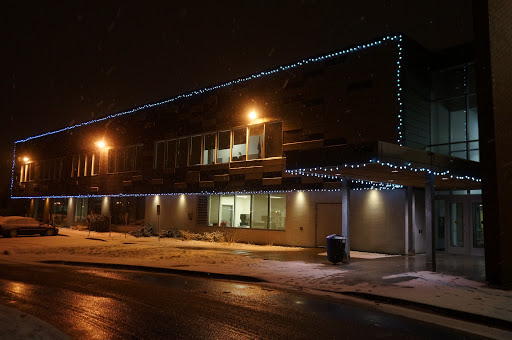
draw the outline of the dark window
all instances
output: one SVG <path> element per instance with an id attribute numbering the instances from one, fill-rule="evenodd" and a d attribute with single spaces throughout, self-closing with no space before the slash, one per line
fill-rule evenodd
<path id="1" fill-rule="evenodd" d="M 178 139 L 177 162 L 177 167 L 183 167 L 187 166 L 188 156 L 188 144 L 189 138 Z"/>
<path id="2" fill-rule="evenodd" d="M 189 158 L 189 165 L 196 165 L 201 163 L 201 150 L 202 136 L 193 136 L 195 137 L 191 137 L 190 141 Z"/>
<path id="3" fill-rule="evenodd" d="M 246 137 L 247 133 L 247 129 L 245 128 L 239 128 L 241 129 L 237 129 L 233 130 L 233 140 L 232 157 L 232 161 L 237 161 L 246 160 L 246 145 L 247 141 Z"/>
<path id="4" fill-rule="evenodd" d="M 164 141 L 163 141 L 159 142 L 157 142 L 155 148 L 156 148 L 155 153 L 155 161 L 154 165 L 155 169 L 162 169 L 164 166 L 165 143 Z"/>
<path id="5" fill-rule="evenodd" d="M 271 123 L 265 123 L 265 157 L 282 157 L 282 146 L 283 142 L 282 137 L 282 122 L 275 122 Z"/>
<path id="6" fill-rule="evenodd" d="M 218 133 L 217 158 L 216 163 L 224 163 L 229 162 L 230 158 L 230 144 L 231 132 L 229 131 L 223 131 Z"/>
<path id="7" fill-rule="evenodd" d="M 167 141 L 167 148 L 166 163 L 165 167 L 168 168 L 174 168 L 176 165 L 176 145 L 177 141 L 175 140 L 169 140 L 171 141 Z"/>

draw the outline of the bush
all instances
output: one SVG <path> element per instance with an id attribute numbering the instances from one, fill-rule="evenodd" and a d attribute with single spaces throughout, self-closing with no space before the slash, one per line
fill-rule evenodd
<path id="1" fill-rule="evenodd" d="M 179 230 L 179 231 L 181 234 L 182 239 L 187 240 L 202 240 L 202 235 L 186 230 Z"/>
<path id="2" fill-rule="evenodd" d="M 89 226 L 91 231 L 102 232 L 108 232 L 110 229 L 110 217 L 105 215 L 93 214 L 89 214 L 88 217 Z"/>
<path id="3" fill-rule="evenodd" d="M 226 240 L 226 233 L 219 231 L 215 231 L 211 232 L 206 232 L 202 235 L 202 239 L 205 241 L 214 242 L 225 242 Z"/>
<path id="4" fill-rule="evenodd" d="M 135 230 L 130 231 L 129 234 L 135 237 L 149 237 L 153 235 L 153 225 L 149 223 L 145 223 L 142 225 L 137 226 Z"/>
<path id="5" fill-rule="evenodd" d="M 178 238 L 182 237 L 182 235 L 181 231 L 173 228 L 170 229 L 161 231 L 159 236 L 162 238 Z"/>

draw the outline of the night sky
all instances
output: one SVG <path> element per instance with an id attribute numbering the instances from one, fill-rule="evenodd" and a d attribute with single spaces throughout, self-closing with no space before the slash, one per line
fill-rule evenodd
<path id="1" fill-rule="evenodd" d="M 438 0 L 308 1 L 150 1 L 137 3 L 128 1 L 47 1 L 8 1 L 2 5 L 2 61 L 1 71 L 0 178 L 0 209 L 6 205 L 9 189 L 13 141 L 19 139 L 121 111 L 147 103 L 159 101 L 190 90 L 225 81 L 283 64 L 396 32 L 404 33 L 428 48 L 437 50 L 471 41 L 473 36 L 471 4 L 469 0 Z"/>

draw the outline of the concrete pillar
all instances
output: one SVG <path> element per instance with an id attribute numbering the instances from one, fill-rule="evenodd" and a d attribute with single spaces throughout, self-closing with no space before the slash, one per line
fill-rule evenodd
<path id="1" fill-rule="evenodd" d="M 110 215 L 110 197 L 106 196 L 104 196 L 102 200 L 101 209 L 101 215 L 111 216 Z"/>
<path id="2" fill-rule="evenodd" d="M 405 211 L 405 242 L 404 253 L 407 255 L 413 255 L 416 251 L 414 243 L 414 236 L 413 207 L 413 187 L 409 186 L 406 188 Z"/>
<path id="3" fill-rule="evenodd" d="M 430 173 L 426 173 L 425 190 L 425 231 L 426 253 L 426 269 L 435 273 L 436 269 L 435 239 L 434 212 L 433 208 L 434 206 L 434 182 L 435 178 L 434 174 Z"/>
<path id="4" fill-rule="evenodd" d="M 48 198 L 45 199 L 43 214 L 43 222 L 46 223 L 50 223 L 53 221 L 50 221 L 50 199 Z"/>
<path id="5" fill-rule="evenodd" d="M 30 201 L 30 204 L 29 217 L 34 217 L 35 215 L 34 205 L 34 201 L 33 197 Z"/>
<path id="6" fill-rule="evenodd" d="M 349 179 L 343 177 L 342 182 L 342 188 L 341 192 L 342 196 L 342 236 L 346 238 L 345 251 L 344 255 L 346 263 L 350 263 L 350 203 L 350 186 Z"/>
<path id="7" fill-rule="evenodd" d="M 70 226 L 71 224 L 72 226 L 75 218 L 75 201 L 76 199 L 72 197 L 71 197 L 68 199 L 67 210 L 66 225 Z"/>

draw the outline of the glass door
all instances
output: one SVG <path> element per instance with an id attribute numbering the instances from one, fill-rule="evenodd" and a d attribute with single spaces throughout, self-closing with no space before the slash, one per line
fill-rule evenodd
<path id="1" fill-rule="evenodd" d="M 471 245 L 470 254 L 475 255 L 484 255 L 484 236 L 483 213 L 483 208 L 482 204 L 480 200 L 470 200 L 469 204 L 471 211 Z"/>
<path id="2" fill-rule="evenodd" d="M 467 235 L 465 231 L 467 222 L 465 217 L 466 217 L 465 207 L 464 200 L 447 200 L 448 226 L 447 232 L 448 232 L 447 238 L 448 243 L 447 248 L 450 253 L 463 254 L 468 251 L 464 248 L 467 244 L 465 239 Z"/>
<path id="3" fill-rule="evenodd" d="M 465 196 L 467 197 L 453 197 L 445 200 L 446 227 L 445 236 L 446 250 L 448 253 L 484 256 L 484 240 L 483 217 L 483 211 L 480 197 Z"/>

